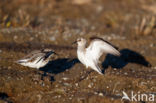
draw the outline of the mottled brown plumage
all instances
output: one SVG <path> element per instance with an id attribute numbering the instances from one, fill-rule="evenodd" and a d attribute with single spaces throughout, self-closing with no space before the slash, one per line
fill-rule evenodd
<path id="1" fill-rule="evenodd" d="M 44 66 L 49 62 L 50 58 L 52 55 L 53 54 L 57 54 L 50 49 L 43 49 L 41 50 L 37 50 L 33 51 L 23 58 L 17 61 L 18 64 L 22 64 L 21 65 L 30 67 L 39 69 L 40 68 Z"/>

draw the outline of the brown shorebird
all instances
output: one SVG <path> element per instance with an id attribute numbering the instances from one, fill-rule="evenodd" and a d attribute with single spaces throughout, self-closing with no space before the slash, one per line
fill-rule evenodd
<path id="1" fill-rule="evenodd" d="M 24 66 L 25 66 L 33 68 L 37 68 L 38 69 L 45 66 L 50 60 L 50 58 L 53 54 L 57 54 L 50 49 L 45 49 L 41 50 L 36 50 L 28 54 L 28 55 L 21 59 L 15 62 Z"/>

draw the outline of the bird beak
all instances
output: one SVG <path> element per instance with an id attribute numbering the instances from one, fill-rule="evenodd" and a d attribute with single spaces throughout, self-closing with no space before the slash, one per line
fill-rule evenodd
<path id="1" fill-rule="evenodd" d="M 77 43 L 77 41 L 75 41 L 71 44 L 73 45 Z"/>
<path id="2" fill-rule="evenodd" d="M 54 54 L 58 56 L 59 55 L 55 52 L 53 52 Z"/>

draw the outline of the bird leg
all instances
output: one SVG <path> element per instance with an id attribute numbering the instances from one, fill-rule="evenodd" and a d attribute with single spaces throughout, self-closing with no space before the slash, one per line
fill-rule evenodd
<path id="1" fill-rule="evenodd" d="M 79 80 L 80 83 L 81 81 L 86 79 L 89 75 L 90 73 L 94 71 L 95 70 L 90 69 L 92 70 L 87 71 L 86 72 L 84 76 L 81 76 L 81 78 Z M 85 73 L 85 70 L 83 70 L 84 71 Z M 82 73 L 82 75 L 83 75 L 83 74 Z"/>

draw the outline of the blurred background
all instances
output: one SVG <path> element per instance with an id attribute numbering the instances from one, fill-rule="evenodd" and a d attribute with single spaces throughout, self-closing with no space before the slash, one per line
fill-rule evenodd
<path id="1" fill-rule="evenodd" d="M 143 36 L 154 36 L 155 28 L 155 22 L 156 8 L 155 10 L 156 5 L 154 0 L 139 0 L 135 1 L 129 0 L 124 1 L 124 0 L 85 0 L 28 0 L 1 0 L 0 7 L 0 24 L 1 32 L 6 31 L 1 28 L 10 28 L 5 30 L 11 30 L 16 31 L 20 30 L 29 29 L 26 31 L 33 31 L 33 32 L 37 31 L 37 33 L 46 34 L 50 35 L 49 41 L 54 41 L 58 39 L 64 40 L 65 42 L 74 37 L 85 36 L 90 35 L 88 36 L 95 35 L 101 35 L 107 37 L 107 35 L 112 36 L 115 38 L 119 38 L 123 39 L 128 38 L 139 38 Z M 60 44 L 59 40 L 58 41 Z"/>
<path id="2" fill-rule="evenodd" d="M 131 91 L 131 90 L 151 93 L 156 92 L 156 49 L 156 0 L 0 0 L 0 76 L 1 83 L 0 84 L 0 102 L 5 103 L 22 103 L 20 102 L 29 103 L 50 103 L 55 101 L 57 103 L 63 102 L 84 103 L 94 103 L 98 101 L 100 103 L 120 103 L 123 90 L 127 92 Z M 81 64 L 76 62 L 76 46 L 72 46 L 71 43 L 79 37 L 83 37 L 88 38 L 92 36 L 98 36 L 112 43 L 118 47 L 126 61 L 123 61 L 108 55 L 101 59 L 105 73 L 103 77 L 95 73 L 91 73 L 87 79 L 82 79 L 80 75 L 84 73 L 85 67 Z M 33 50 L 44 48 L 51 48 L 60 54 L 52 64 L 52 66 L 40 71 L 20 66 L 13 62 L 17 60 Z"/>

